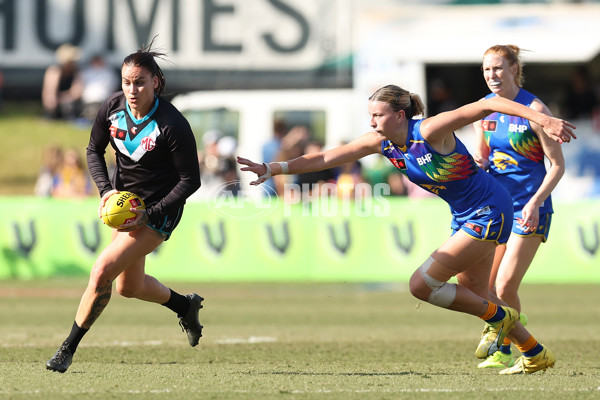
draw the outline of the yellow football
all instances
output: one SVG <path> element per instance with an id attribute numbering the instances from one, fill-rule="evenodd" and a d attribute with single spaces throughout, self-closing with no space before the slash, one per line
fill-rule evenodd
<path id="1" fill-rule="evenodd" d="M 144 201 L 137 194 L 127 191 L 120 191 L 122 192 L 115 193 L 108 198 L 101 210 L 101 214 L 103 222 L 110 227 L 118 229 L 120 225 L 127 223 L 134 220 L 137 215 L 129 210 L 132 208 L 141 209 L 145 209 Z"/>

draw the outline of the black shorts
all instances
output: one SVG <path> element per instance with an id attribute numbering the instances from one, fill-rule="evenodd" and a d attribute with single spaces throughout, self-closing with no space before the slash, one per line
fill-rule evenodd
<path id="1" fill-rule="evenodd" d="M 148 222 L 147 225 L 148 226 L 159 233 L 163 236 L 165 241 L 169 239 L 172 233 L 180 221 L 183 213 L 183 206 L 181 206 L 163 217 L 160 226 Z"/>

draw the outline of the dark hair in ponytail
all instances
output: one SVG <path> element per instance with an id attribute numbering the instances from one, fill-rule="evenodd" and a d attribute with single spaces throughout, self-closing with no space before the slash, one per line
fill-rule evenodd
<path id="1" fill-rule="evenodd" d="M 159 83 L 155 91 L 155 95 L 161 95 L 165 88 L 166 82 L 163 71 L 156 62 L 156 58 L 165 59 L 166 61 L 166 54 L 158 51 L 153 51 L 152 48 L 156 35 L 148 45 L 142 45 L 136 52 L 129 55 L 125 58 L 122 65 L 127 65 L 145 68 L 151 72 L 152 76 L 158 76 Z"/>

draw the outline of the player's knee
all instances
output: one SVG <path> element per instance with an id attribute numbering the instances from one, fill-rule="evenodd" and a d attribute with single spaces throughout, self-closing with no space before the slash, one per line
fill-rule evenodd
<path id="1" fill-rule="evenodd" d="M 456 297 L 457 285 L 452 283 L 443 282 L 441 286 L 433 290 L 432 291 L 428 299 L 428 302 L 434 305 L 445 308 L 449 308 L 454 301 Z"/>
<path id="2" fill-rule="evenodd" d="M 89 283 L 96 287 L 106 286 L 108 284 L 112 284 L 113 278 L 108 272 L 106 267 L 98 263 L 93 266 L 90 275 Z"/>
<path id="3" fill-rule="evenodd" d="M 426 284 L 418 270 L 414 272 L 409 281 L 409 288 L 412 295 L 418 299 L 425 301 L 427 301 L 431 290 Z"/>
<path id="4" fill-rule="evenodd" d="M 136 297 L 136 295 L 137 291 L 130 287 L 117 285 L 116 288 L 117 293 L 122 296 L 128 298 L 132 298 Z"/>
<path id="5" fill-rule="evenodd" d="M 502 299 L 516 295 L 518 291 L 518 285 L 511 285 L 510 283 L 506 282 L 498 281 L 496 284 L 496 292 L 498 297 Z"/>
<path id="6" fill-rule="evenodd" d="M 435 261 L 430 257 L 413 275 L 411 278 L 410 287 L 411 293 L 416 297 L 422 300 L 441 307 L 448 308 L 454 301 L 456 297 L 456 285 L 443 281 L 438 280 L 434 278 L 428 273 L 431 266 Z"/>
<path id="7" fill-rule="evenodd" d="M 115 287 L 116 290 L 118 294 L 124 297 L 129 298 L 135 298 L 139 292 L 138 287 L 137 285 L 132 285 L 125 282 L 119 281 L 117 281 Z"/>

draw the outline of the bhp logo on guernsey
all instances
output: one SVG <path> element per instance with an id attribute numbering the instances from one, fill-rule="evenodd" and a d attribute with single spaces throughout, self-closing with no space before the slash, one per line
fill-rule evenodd
<path id="1" fill-rule="evenodd" d="M 432 158 L 432 154 L 430 153 L 428 153 L 424 155 L 424 156 L 416 158 L 419 165 L 424 165 L 427 163 L 431 162 Z"/>
<path id="2" fill-rule="evenodd" d="M 525 132 L 528 128 L 527 125 L 511 124 L 513 123 L 510 123 L 508 128 L 509 132 L 517 132 L 521 133 Z"/>

